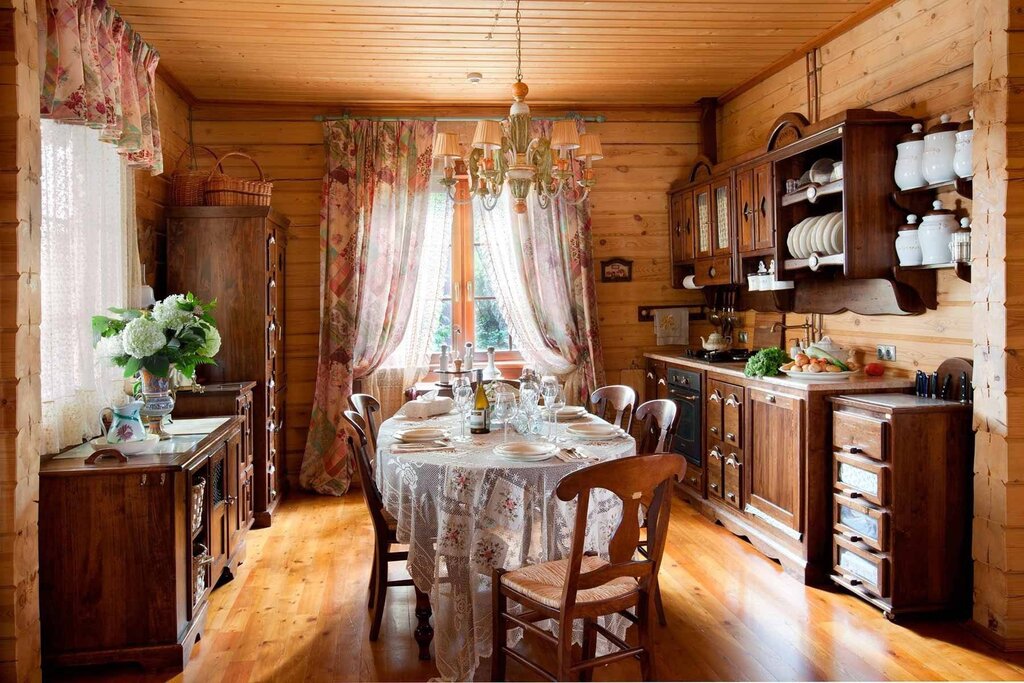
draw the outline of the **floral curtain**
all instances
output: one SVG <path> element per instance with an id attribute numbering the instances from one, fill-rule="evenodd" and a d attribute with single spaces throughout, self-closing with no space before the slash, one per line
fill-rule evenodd
<path id="1" fill-rule="evenodd" d="M 592 250 L 591 220 L 589 201 L 575 206 L 563 197 L 553 201 L 547 209 L 541 208 L 534 194 L 530 193 L 528 213 L 522 215 L 512 212 L 509 198 L 503 198 L 500 208 L 486 212 L 475 201 L 474 222 L 482 228 L 489 267 L 493 273 L 503 313 L 519 339 L 525 358 L 542 372 L 560 375 L 566 383 L 567 398 L 574 403 L 585 404 L 591 391 L 604 384 L 603 360 L 599 334 Z M 534 121 L 532 134 L 549 138 L 551 131 L 550 121 Z"/>
<path id="2" fill-rule="evenodd" d="M 324 124 L 327 165 L 321 204 L 321 273 L 322 303 L 319 358 L 313 409 L 300 476 L 301 486 L 326 494 L 341 495 L 348 489 L 353 470 L 341 417 L 352 391 L 352 382 L 373 372 L 397 349 L 405 334 L 415 298 L 429 210 L 434 122 L 415 121 L 377 121 L 348 119 Z"/>
<path id="3" fill-rule="evenodd" d="M 155 74 L 160 55 L 141 38 L 105 0 L 40 0 L 46 11 L 45 22 L 40 22 L 40 30 L 45 32 L 40 41 L 45 48 L 45 67 L 42 71 L 41 112 L 42 117 L 99 128 L 101 140 L 113 143 L 131 167 L 147 169 L 155 176 L 162 172 L 163 164 L 155 88 Z"/>

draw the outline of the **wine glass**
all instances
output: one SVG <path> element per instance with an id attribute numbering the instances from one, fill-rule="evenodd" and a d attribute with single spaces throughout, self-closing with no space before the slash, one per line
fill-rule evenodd
<path id="1" fill-rule="evenodd" d="M 541 386 L 541 393 L 545 402 L 545 407 L 548 412 L 553 414 L 552 407 L 552 403 L 557 395 L 559 390 L 559 384 L 556 378 L 552 376 L 545 376 L 542 381 Z M 549 439 L 553 439 L 553 425 L 549 430 Z"/>
<path id="2" fill-rule="evenodd" d="M 557 436 L 558 428 L 558 424 L 557 419 L 558 411 L 565 407 L 566 403 L 566 399 L 564 389 L 561 385 L 557 385 L 557 391 L 552 399 L 548 400 L 548 404 L 552 414 L 553 422 L 553 434 Z"/>
<path id="3" fill-rule="evenodd" d="M 517 408 L 515 396 L 509 392 L 501 392 L 496 397 L 493 411 L 495 419 L 503 422 L 503 442 L 507 442 L 508 428 L 509 423 L 515 415 Z"/>
<path id="4" fill-rule="evenodd" d="M 461 434 L 457 437 L 453 437 L 453 441 L 464 443 L 471 441 L 471 437 L 466 436 L 466 422 L 474 396 L 474 392 L 472 387 L 466 378 L 458 378 L 453 384 L 453 395 L 456 408 L 460 414 Z"/>

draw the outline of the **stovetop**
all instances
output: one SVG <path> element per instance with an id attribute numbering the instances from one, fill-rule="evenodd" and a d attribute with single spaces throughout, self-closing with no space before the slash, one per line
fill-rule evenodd
<path id="1" fill-rule="evenodd" d="M 710 351 L 703 349 L 687 349 L 685 352 L 686 357 L 713 363 L 744 362 L 755 352 L 749 349 L 734 349 L 723 351 Z"/>

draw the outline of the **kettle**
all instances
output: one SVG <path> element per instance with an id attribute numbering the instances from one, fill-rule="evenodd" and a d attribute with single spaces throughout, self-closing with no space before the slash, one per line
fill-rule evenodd
<path id="1" fill-rule="evenodd" d="M 731 337 L 725 336 L 717 332 L 713 332 L 708 337 L 706 341 L 702 335 L 700 338 L 703 348 L 708 351 L 723 351 L 729 349 L 732 341 Z"/>
<path id="2" fill-rule="evenodd" d="M 146 440 L 146 429 L 141 418 L 140 411 L 144 404 L 142 400 L 133 400 L 121 406 L 103 408 L 99 413 L 99 420 L 101 432 L 106 438 L 107 443 L 114 444 Z M 108 411 L 111 415 L 111 423 L 109 428 L 105 427 L 104 418 Z"/>

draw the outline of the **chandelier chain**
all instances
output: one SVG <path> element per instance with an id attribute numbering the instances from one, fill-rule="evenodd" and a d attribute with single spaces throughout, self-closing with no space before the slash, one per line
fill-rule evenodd
<path id="1" fill-rule="evenodd" d="M 521 19 L 520 0 L 516 0 L 516 10 L 515 14 L 516 30 L 516 50 L 517 64 L 516 81 L 521 82 L 523 78 L 522 69 L 522 57 L 521 34 Z"/>

